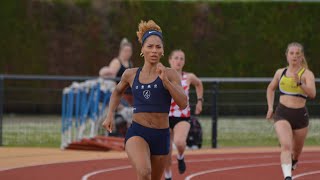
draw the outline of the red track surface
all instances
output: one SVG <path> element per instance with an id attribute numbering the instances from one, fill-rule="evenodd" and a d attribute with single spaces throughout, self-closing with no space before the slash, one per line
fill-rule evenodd
<path id="1" fill-rule="evenodd" d="M 178 180 L 235 180 L 272 180 L 283 179 L 279 160 L 279 153 L 243 153 L 239 154 L 212 154 L 190 155 L 186 155 L 187 171 L 182 175 L 178 174 L 176 161 L 173 165 L 173 179 Z M 84 180 L 120 180 L 135 179 L 136 176 L 127 159 L 107 159 L 103 160 L 96 160 L 54 164 L 26 167 L 0 171 L 0 179 L 3 180 Z M 298 167 L 293 173 L 295 179 L 303 180 L 320 179 L 320 152 L 304 152 L 299 160 Z"/>

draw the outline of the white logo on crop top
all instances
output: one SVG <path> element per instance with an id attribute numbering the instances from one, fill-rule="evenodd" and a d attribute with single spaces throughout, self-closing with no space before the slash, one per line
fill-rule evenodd
<path id="1" fill-rule="evenodd" d="M 145 85 L 137 86 L 139 85 L 135 86 L 135 89 L 139 90 L 138 89 L 144 90 L 142 89 L 153 89 L 151 88 L 155 89 L 159 87 L 158 86 L 157 84 L 152 85 L 148 84 L 150 85 Z"/>
<path id="2" fill-rule="evenodd" d="M 144 95 L 145 99 L 149 99 L 151 95 L 151 92 L 148 90 L 144 90 L 143 93 L 143 97 Z"/>

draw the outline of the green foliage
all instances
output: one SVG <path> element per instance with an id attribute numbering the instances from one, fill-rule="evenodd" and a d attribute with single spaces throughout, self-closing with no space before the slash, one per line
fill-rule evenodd
<path id="1" fill-rule="evenodd" d="M 144 63 L 139 56 L 141 46 L 137 41 L 136 33 L 138 23 L 142 20 L 152 19 L 161 26 L 164 34 L 165 50 L 165 57 L 161 61 L 168 66 L 167 57 L 173 49 L 183 49 L 186 54 L 187 63 L 184 70 L 195 72 L 198 76 L 215 77 L 272 77 L 276 69 L 286 65 L 285 55 L 284 55 L 287 44 L 294 41 L 301 42 L 305 47 L 305 52 L 310 67 L 314 72 L 318 72 L 320 67 L 319 61 L 317 61 L 320 36 L 318 32 L 320 28 L 318 21 L 320 17 L 319 3 L 279 2 L 225 2 L 221 1 L 203 2 L 189 1 L 185 2 L 165 1 L 105 1 L 98 5 L 95 1 L 84 0 L 64 1 L 59 0 L 47 1 L 13 1 L 5 0 L 0 7 L 0 46 L 1 50 L 0 63 L 0 73 L 80 75 L 97 75 L 98 70 L 109 62 L 118 53 L 119 43 L 122 38 L 126 37 L 133 42 L 134 52 L 132 59 L 137 67 Z"/>
<path id="2" fill-rule="evenodd" d="M 0 36 L 0 73 L 15 73 L 19 74 L 24 72 L 31 73 L 30 69 L 31 70 L 35 70 L 34 73 L 45 74 L 46 62 L 44 58 L 45 54 L 44 45 L 45 47 L 45 42 L 37 24 L 38 23 L 24 17 L 29 13 L 25 8 L 26 4 L 23 4 L 19 1 L 2 1 L 3 5 L 0 5 L 0 22 L 1 20 L 0 27 L 1 31 Z"/>

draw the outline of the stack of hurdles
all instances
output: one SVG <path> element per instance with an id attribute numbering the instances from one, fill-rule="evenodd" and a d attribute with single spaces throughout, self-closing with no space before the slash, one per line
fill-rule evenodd
<path id="1" fill-rule="evenodd" d="M 111 94 L 116 85 L 114 81 L 99 78 L 97 79 L 89 80 L 79 83 L 74 81 L 70 86 L 63 89 L 62 98 L 62 120 L 61 143 L 61 149 L 93 150 L 100 151 L 106 151 L 111 150 L 124 151 L 124 138 L 118 137 L 112 137 L 103 135 L 99 135 L 98 131 L 107 112 L 107 108 Z"/>

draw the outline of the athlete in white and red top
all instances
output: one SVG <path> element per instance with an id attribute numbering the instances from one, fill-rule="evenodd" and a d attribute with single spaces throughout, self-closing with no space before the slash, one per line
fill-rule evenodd
<path id="1" fill-rule="evenodd" d="M 173 99 L 172 99 L 169 113 L 169 117 L 175 117 L 190 118 L 190 108 L 189 103 L 186 109 L 180 109 L 179 107 Z M 186 95 L 187 95 L 189 101 L 189 91 L 190 87 L 189 82 L 187 82 L 190 75 L 188 76 L 188 73 L 184 72 L 178 73 L 180 73 L 182 77 L 181 78 L 181 83 Z"/>
<path id="2" fill-rule="evenodd" d="M 172 98 L 171 105 L 169 114 L 170 136 L 171 144 L 174 143 L 177 148 L 178 152 L 177 156 L 179 173 L 181 174 L 185 172 L 186 168 L 186 165 L 184 161 L 184 153 L 186 146 L 186 141 L 190 127 L 190 121 L 189 123 L 191 113 L 190 112 L 190 108 L 189 104 L 185 109 L 180 109 Z M 185 64 L 185 53 L 181 50 L 175 50 L 170 53 L 169 59 L 170 67 L 176 70 L 181 77 L 181 83 L 186 95 L 187 95 L 189 102 L 189 91 L 190 85 L 193 85 L 195 88 L 197 96 L 197 102 L 195 112 L 196 115 L 200 114 L 202 110 L 203 96 L 203 86 L 201 81 L 195 74 L 182 71 Z M 171 163 L 171 158 L 172 146 L 171 146 L 165 171 L 165 180 L 172 180 Z"/>

